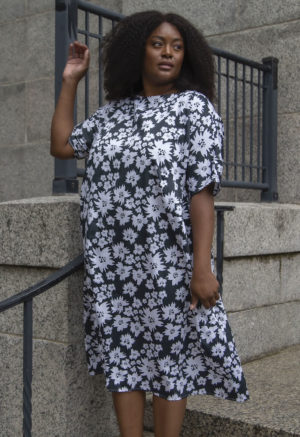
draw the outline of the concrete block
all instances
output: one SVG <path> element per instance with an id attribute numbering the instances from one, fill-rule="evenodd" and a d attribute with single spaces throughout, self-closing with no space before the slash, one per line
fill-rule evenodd
<path id="1" fill-rule="evenodd" d="M 299 53 L 298 49 L 300 41 L 300 21 L 297 20 L 289 22 L 267 26 L 224 35 L 216 35 L 207 39 L 211 45 L 259 62 L 265 57 L 272 56 L 279 58 L 278 91 L 278 109 L 279 113 L 299 112 L 300 104 L 300 91 L 298 85 L 298 78 Z"/>
<path id="2" fill-rule="evenodd" d="M 246 2 L 240 2 L 239 6 L 238 19 L 240 28 L 244 29 L 262 26 L 269 24 L 281 23 L 286 21 L 290 21 L 300 17 L 300 6 L 298 0 L 291 0 L 283 5 L 280 0 L 272 0 L 272 2 L 261 2 L 258 0 L 250 0 Z"/>
<path id="3" fill-rule="evenodd" d="M 1 5 L 1 13 L 0 22 L 2 23 L 16 19 L 22 17 L 25 13 L 25 5 L 26 1 L 24 0 L 11 0 L 10 2 L 6 2 L 5 4 Z"/>
<path id="4" fill-rule="evenodd" d="M 283 114 L 279 116 L 278 123 L 278 182 L 279 202 L 285 202 L 300 203 L 300 168 L 299 164 L 300 160 L 300 142 L 299 138 L 300 126 L 300 114 Z"/>
<path id="5" fill-rule="evenodd" d="M 38 296 L 33 299 L 33 333 L 35 338 L 44 339 L 53 341 L 78 343 L 83 347 L 84 342 L 83 337 L 83 316 L 82 293 L 83 277 L 82 272 L 77 272 L 54 287 Z M 1 278 L 0 287 L 0 299 L 1 301 L 22 291 L 48 277 L 54 270 L 20 267 L 4 266 L 0 266 L 0 274 Z M 22 335 L 23 331 L 23 305 L 19 305 L 0 314 L 0 332 L 12 335 Z"/>
<path id="6" fill-rule="evenodd" d="M 225 212 L 225 223 L 224 254 L 225 258 L 230 257 L 249 256 L 284 253 L 299 252 L 300 244 L 300 236 L 298 231 L 300 224 L 300 206 L 291 204 L 265 203 L 256 204 L 254 203 L 234 203 L 234 211 L 230 212 Z M 219 204 L 227 205 L 226 201 Z"/>
<path id="7" fill-rule="evenodd" d="M 1 370 L 0 375 L 0 406 L 1 428 L 1 435 L 7 437 L 13 437 L 22 435 L 22 398 L 23 394 L 22 357 L 22 349 L 23 341 L 20 336 L 9 336 L 4 334 L 0 334 L 0 366 Z"/>
<path id="8" fill-rule="evenodd" d="M 249 190 L 243 189 L 222 187 L 221 190 L 215 199 L 215 201 L 222 203 L 225 202 L 249 202 L 251 203 L 260 201 L 260 191 L 258 190 Z"/>
<path id="9" fill-rule="evenodd" d="M 41 144 L 30 144 L 18 146 L 6 146 L 1 148 L 0 177 L 0 200 L 3 201 L 36 196 L 48 196 L 52 194 L 52 183 L 54 176 L 54 161 L 49 152 L 50 147 L 49 142 Z"/>
<path id="10" fill-rule="evenodd" d="M 296 300 L 300 301 L 300 286 L 299 288 L 300 280 L 300 272 L 299 268 L 300 264 L 300 254 L 293 254 L 295 255 L 290 255 L 282 257 L 281 264 L 281 293 L 285 300 L 290 301 Z"/>
<path id="11" fill-rule="evenodd" d="M 105 379 L 103 375 L 91 376 L 87 375 L 87 369 L 82 346 L 77 345 L 68 348 L 67 363 L 66 369 L 67 381 L 70 392 L 68 399 L 68 403 L 66 412 L 67 422 L 67 426 L 66 435 L 72 437 L 80 437 L 84 436 L 99 437 L 111 437 L 119 436 L 118 428 L 113 406 L 111 393 L 108 392 L 105 387 Z M 76 412 L 76 418 L 74 418 L 74 412 Z"/>
<path id="12" fill-rule="evenodd" d="M 25 72 L 26 80 L 31 80 L 44 78 L 53 76 L 55 68 L 55 60 L 54 56 L 55 52 L 54 48 L 55 40 L 55 15 L 54 10 L 38 15 L 38 18 L 34 15 L 28 17 L 26 23 L 27 27 L 26 50 L 26 68 Z"/>
<path id="13" fill-rule="evenodd" d="M 54 109 L 54 81 L 52 77 L 51 79 L 44 79 L 30 82 L 26 84 L 26 124 L 27 142 L 31 143 L 36 142 L 48 142 L 50 138 L 50 128 L 51 120 Z"/>
<path id="14" fill-rule="evenodd" d="M 0 256 L 0 264 L 7 265 L 11 264 L 15 265 L 44 267 L 44 266 L 56 268 L 64 265 L 82 251 L 81 233 L 79 223 L 79 197 L 75 195 L 69 196 L 38 198 L 0 203 L 0 238 L 2 242 L 2 250 Z"/>
<path id="15" fill-rule="evenodd" d="M 0 146 L 6 145 L 19 144 L 25 142 L 25 113 L 26 115 L 25 106 L 25 84 L 19 83 L 20 84 L 8 85 L 4 85 L 0 86 L 0 99 L 1 103 L 0 110 L 0 128 L 1 132 L 0 141 Z"/>
<path id="16" fill-rule="evenodd" d="M 203 31 L 205 35 L 217 34 L 223 32 L 229 32 L 236 29 L 236 25 L 238 17 L 238 1 L 232 0 L 220 4 L 220 1 L 216 0 L 211 1 L 207 0 L 197 1 L 199 0 L 191 0 L 183 5 L 183 3 L 179 1 L 169 0 L 162 2 L 158 0 L 151 1 L 147 0 L 137 1 L 139 0 L 124 0 L 122 3 L 123 8 L 122 13 L 126 15 L 145 10 L 159 10 L 163 12 L 173 12 L 183 16 L 189 20 L 199 29 Z"/>
<path id="17" fill-rule="evenodd" d="M 94 437 L 107 437 L 115 434 L 117 429 L 112 403 L 111 395 L 105 390 L 103 377 L 90 377 L 87 372 L 83 347 L 41 340 L 34 340 L 33 349 L 32 415 L 32 436 L 53 435 L 71 437 L 89 436 Z M 22 434 L 22 338 L 18 336 L 8 336 L 0 334 L 0 362 L 1 366 L 0 387 L 1 436 L 15 437 Z"/>
<path id="18" fill-rule="evenodd" d="M 34 0 L 27 0 L 27 14 L 29 15 L 33 14 L 42 13 L 46 11 L 53 10 L 55 9 L 55 2 L 49 2 L 49 0 L 40 0 L 37 2 Z"/>
<path id="19" fill-rule="evenodd" d="M 0 29 L 0 41 L 1 63 L 0 80 L 1 84 L 17 82 L 23 81 L 26 62 L 26 34 L 27 32 L 26 23 L 24 19 L 17 21 L 17 32 L 16 29 L 16 21 L 11 21 L 1 24 Z M 8 11 L 12 10 L 13 4 L 9 6 Z M 12 2 L 16 4 L 16 1 Z"/>
<path id="20" fill-rule="evenodd" d="M 223 300 L 227 311 L 238 311 L 282 302 L 285 296 L 281 296 L 280 265 L 280 257 L 273 257 L 236 258 L 224 261 L 223 286 Z"/>
<path id="21" fill-rule="evenodd" d="M 240 357 L 243 362 L 247 362 L 263 355 L 272 353 L 286 347 L 300 343 L 300 301 L 286 303 L 262 307 L 238 312 L 228 313 L 228 317 Z"/>

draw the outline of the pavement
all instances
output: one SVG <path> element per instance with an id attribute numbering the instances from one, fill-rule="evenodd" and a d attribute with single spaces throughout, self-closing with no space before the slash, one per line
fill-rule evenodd
<path id="1" fill-rule="evenodd" d="M 300 437 L 300 344 L 283 350 L 273 355 L 268 356 L 246 363 L 243 367 L 251 399 L 244 403 L 238 403 L 233 401 L 218 399 L 211 396 L 193 396 L 188 399 L 187 409 L 183 426 L 181 437 Z M 148 399 L 145 420 L 145 426 L 148 431 L 144 433 L 144 437 L 155 437 L 150 431 L 152 427 L 151 418 L 151 401 Z"/>

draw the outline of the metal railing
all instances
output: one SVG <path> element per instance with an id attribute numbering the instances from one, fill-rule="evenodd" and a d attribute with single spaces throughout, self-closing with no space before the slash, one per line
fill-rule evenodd
<path id="1" fill-rule="evenodd" d="M 32 394 L 32 362 L 33 340 L 33 299 L 37 296 L 54 286 L 78 270 L 83 266 L 83 255 L 80 255 L 63 267 L 43 280 L 23 291 L 15 295 L 0 302 L 0 313 L 9 309 L 19 304 L 23 304 L 23 437 L 31 437 L 32 419 L 32 406 L 31 402 Z"/>
<path id="2" fill-rule="evenodd" d="M 261 64 L 216 48 L 212 48 L 216 59 L 217 93 L 217 109 L 224 122 L 225 133 L 224 156 L 224 169 L 222 186 L 229 187 L 261 190 L 261 200 L 266 201 L 278 200 L 277 187 L 277 75 L 278 59 L 271 57 L 263 59 Z M 84 120 L 103 103 L 103 97 L 101 53 L 101 41 L 106 32 L 118 21 L 122 19 L 123 15 L 107 10 L 81 0 L 56 0 L 56 46 L 55 95 L 57 100 L 61 86 L 61 77 L 66 60 L 68 43 L 77 38 L 89 46 L 92 52 L 92 64 L 83 84 L 80 84 L 78 103 L 74 115 L 75 120 Z M 53 193 L 78 192 L 77 176 L 83 176 L 84 170 L 77 167 L 76 160 L 63 161 L 55 159 L 55 178 L 53 184 Z"/>
<path id="3" fill-rule="evenodd" d="M 32 405 L 31 401 L 32 395 L 32 377 L 33 347 L 33 299 L 37 296 L 51 288 L 78 270 L 83 266 L 83 255 L 80 255 L 60 269 L 43 280 L 25 290 L 6 299 L 0 303 L 0 313 L 5 311 L 19 304 L 23 304 L 23 437 L 31 437 L 32 421 Z M 230 206 L 225 206 L 217 205 L 215 209 L 217 216 L 216 260 L 216 266 L 217 276 L 220 286 L 219 290 L 221 295 L 223 290 L 223 266 L 224 244 L 224 213 L 227 211 L 232 211 L 234 208 Z"/>

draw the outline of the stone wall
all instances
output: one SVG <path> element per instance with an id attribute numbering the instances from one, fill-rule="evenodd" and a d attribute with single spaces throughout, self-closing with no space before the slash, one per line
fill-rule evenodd
<path id="1" fill-rule="evenodd" d="M 300 292 L 299 288 L 300 234 L 300 206 L 294 205 L 236 203 L 234 211 L 225 213 L 224 280 L 224 301 L 238 349 L 243 363 L 288 346 L 300 343 Z M 106 390 L 102 376 L 88 377 L 85 359 L 83 340 L 81 291 L 82 287 L 82 272 L 78 272 L 47 292 L 34 299 L 33 352 L 33 436 L 54 435 L 69 437 L 114 437 L 118 435 L 110 394 Z M 75 196 L 49 197 L 0 203 L 0 239 L 2 246 L 0 253 L 0 301 L 37 282 L 78 255 L 82 251 L 79 224 L 79 197 Z M 7 437 L 12 437 L 21 434 L 22 422 L 22 307 L 16 307 L 0 314 L 0 402 L 1 432 Z"/>

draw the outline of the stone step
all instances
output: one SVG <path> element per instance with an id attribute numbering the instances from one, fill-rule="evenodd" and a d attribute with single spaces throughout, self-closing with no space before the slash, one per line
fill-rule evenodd
<path id="1" fill-rule="evenodd" d="M 300 344 L 283 350 L 273 355 L 252 361 L 243 365 L 250 394 L 250 400 L 245 403 L 238 403 L 231 401 L 218 399 L 211 396 L 194 396 L 189 398 L 184 422 L 181 437 L 293 437 L 300 436 Z M 151 401 L 148 397 L 145 418 L 145 428 L 151 431 L 152 423 Z"/>

